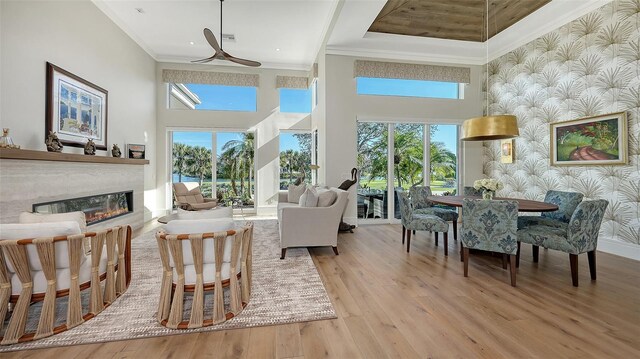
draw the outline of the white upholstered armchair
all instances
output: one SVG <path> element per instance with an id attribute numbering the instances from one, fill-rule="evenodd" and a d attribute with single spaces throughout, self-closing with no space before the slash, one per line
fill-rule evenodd
<path id="1" fill-rule="evenodd" d="M 328 246 L 332 247 L 336 255 L 338 254 L 337 243 L 338 226 L 348 201 L 348 192 L 335 188 L 329 190 L 335 192 L 337 196 L 334 202 L 329 207 L 301 207 L 296 203 L 287 203 L 288 195 L 287 191 L 283 191 L 279 192 L 278 214 L 279 229 L 281 246 L 282 250 L 281 259 L 285 257 L 287 248 L 296 247 Z"/>

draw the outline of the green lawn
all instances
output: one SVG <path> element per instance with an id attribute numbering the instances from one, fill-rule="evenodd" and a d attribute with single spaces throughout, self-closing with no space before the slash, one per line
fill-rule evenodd
<path id="1" fill-rule="evenodd" d="M 456 189 L 453 187 L 445 186 L 445 181 L 432 180 L 430 186 L 433 192 L 436 193 L 444 192 L 446 191 L 451 192 Z M 373 189 L 378 189 L 382 190 L 387 188 L 387 180 L 373 180 L 369 182 L 367 181 L 361 181 L 361 186 L 365 185 Z M 402 188 L 408 189 L 410 186 L 406 185 Z"/>

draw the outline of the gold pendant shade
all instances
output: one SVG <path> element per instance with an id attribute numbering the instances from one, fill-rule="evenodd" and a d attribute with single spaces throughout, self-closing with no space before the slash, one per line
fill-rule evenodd
<path id="1" fill-rule="evenodd" d="M 462 127 L 463 132 L 461 140 L 466 141 L 482 141 L 506 139 L 513 138 L 519 136 L 518 124 L 516 116 L 510 115 L 496 115 L 494 116 L 486 116 L 468 119 L 464 121 Z"/>

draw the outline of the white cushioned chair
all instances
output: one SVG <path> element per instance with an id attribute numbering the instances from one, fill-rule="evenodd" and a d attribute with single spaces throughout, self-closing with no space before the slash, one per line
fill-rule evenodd
<path id="1" fill-rule="evenodd" d="M 173 184 L 173 192 L 176 206 L 185 210 L 194 211 L 211 209 L 217 207 L 217 199 L 208 198 L 204 198 L 201 192 L 199 184 L 196 182 L 179 182 Z"/>
<path id="2" fill-rule="evenodd" d="M 205 327 L 223 322 L 239 314 L 249 302 L 251 289 L 253 225 L 249 223 L 237 230 L 232 219 L 199 219 L 197 220 L 171 220 L 164 229 L 156 234 L 163 267 L 163 276 L 157 317 L 160 324 L 173 329 L 181 329 Z M 213 313 L 210 318 L 205 318 L 205 303 L 204 296 L 207 291 L 214 291 Z M 189 319 L 184 318 L 184 292 L 193 293 Z M 225 312 L 224 295 L 225 290 L 229 292 L 229 312 Z"/>
<path id="3" fill-rule="evenodd" d="M 41 218 L 36 223 L 0 224 L 0 319 L 6 318 L 9 303 L 15 303 L 6 329 L 3 328 L 4 321 L 0 320 L 1 345 L 5 345 L 42 338 L 70 329 L 94 317 L 126 291 L 131 278 L 130 253 L 131 227 L 119 226 L 96 232 L 82 232 L 78 221 L 49 222 L 53 220 L 70 219 L 64 216 Z M 66 322 L 56 327 L 56 299 L 68 296 Z M 35 331 L 27 331 L 26 323 L 39 314 L 39 321 Z M 86 255 L 82 245 L 86 238 L 90 241 L 90 254 Z M 81 291 L 90 289 L 88 302 L 82 303 Z M 41 311 L 31 310 L 31 303 L 43 302 Z"/>
<path id="4" fill-rule="evenodd" d="M 288 203 L 288 191 L 280 191 L 277 209 L 281 247 L 281 259 L 285 258 L 287 248 L 294 247 L 331 246 L 335 254 L 338 255 L 337 242 L 337 237 L 339 224 L 348 201 L 348 192 L 337 188 L 330 188 L 329 190 L 335 192 L 336 198 L 332 204 L 326 207 L 301 207 L 296 203 Z"/>

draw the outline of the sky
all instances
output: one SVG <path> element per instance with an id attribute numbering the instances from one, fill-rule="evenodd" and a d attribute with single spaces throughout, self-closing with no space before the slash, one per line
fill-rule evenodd
<path id="1" fill-rule="evenodd" d="M 458 84 L 453 83 L 407 80 L 385 79 L 357 78 L 357 94 L 368 95 L 411 96 L 421 97 L 458 98 Z M 202 103 L 195 108 L 201 110 L 213 109 L 235 111 L 256 111 L 257 95 L 257 88 L 251 87 L 186 84 L 185 86 L 198 95 Z M 280 112 L 310 113 L 312 92 L 311 88 L 307 90 L 289 89 L 280 89 Z M 173 143 L 183 143 L 196 146 L 202 146 L 212 149 L 211 132 L 174 132 Z M 455 153 L 457 130 L 455 125 L 440 125 L 430 141 L 444 142 L 446 147 Z M 230 140 L 241 139 L 241 133 L 217 132 L 217 154 L 221 153 L 222 146 Z M 280 137 L 280 150 L 298 149 L 297 140 L 289 133 L 282 133 Z"/>

